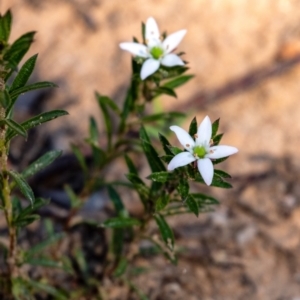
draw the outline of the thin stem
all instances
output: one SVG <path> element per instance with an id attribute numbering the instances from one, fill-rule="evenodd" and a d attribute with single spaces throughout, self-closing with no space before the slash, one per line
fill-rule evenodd
<path id="1" fill-rule="evenodd" d="M 9 274 L 9 278 L 13 278 L 17 276 L 16 257 L 16 228 L 13 223 L 13 211 L 11 199 L 10 195 L 11 191 L 9 183 L 8 168 L 7 164 L 8 160 L 8 146 L 5 142 L 5 138 L 7 127 L 6 125 L 0 125 L 0 168 L 2 183 L 2 192 L 4 211 L 8 228 L 9 238 L 9 249 L 7 261 Z M 5 88 L 4 74 L 3 70 L 0 70 L 0 92 L 3 92 Z M 5 119 L 5 108 L 0 107 L 0 122 Z"/>

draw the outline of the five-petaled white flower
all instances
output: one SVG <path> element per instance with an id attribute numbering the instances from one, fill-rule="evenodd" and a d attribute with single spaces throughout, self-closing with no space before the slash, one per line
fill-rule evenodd
<path id="1" fill-rule="evenodd" d="M 137 43 L 131 42 L 120 43 L 121 49 L 128 51 L 134 55 L 141 57 L 146 59 L 142 66 L 140 75 L 142 80 L 143 80 L 158 70 L 161 64 L 164 66 L 171 67 L 181 65 L 185 65 L 178 55 L 171 53 L 178 45 L 180 43 L 187 31 L 185 30 L 181 30 L 167 36 L 165 40 L 161 41 L 160 37 L 160 33 L 156 21 L 151 17 L 146 21 L 145 32 L 146 45 Z"/>
<path id="2" fill-rule="evenodd" d="M 212 182 L 214 173 L 213 164 L 211 159 L 217 159 L 229 156 L 238 152 L 238 149 L 234 147 L 222 145 L 216 146 L 211 146 L 212 126 L 210 119 L 207 115 L 199 126 L 197 132 L 195 135 L 195 140 L 183 129 L 178 126 L 171 126 L 170 129 L 175 132 L 178 139 L 181 144 L 187 151 L 182 152 L 173 157 L 168 166 L 168 170 L 174 170 L 174 169 L 191 163 L 197 160 L 198 169 L 205 183 L 209 186 Z"/>

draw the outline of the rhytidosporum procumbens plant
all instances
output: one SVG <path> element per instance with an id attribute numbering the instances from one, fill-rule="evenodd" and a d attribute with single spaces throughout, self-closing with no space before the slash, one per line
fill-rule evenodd
<path id="1" fill-rule="evenodd" d="M 9 10 L 4 16 L 0 15 L 0 185 L 1 189 L 0 191 L 1 209 L 5 216 L 7 227 L 8 237 L 6 245 L 1 243 L 1 252 L 5 257 L 6 265 L 5 269 L 0 269 L 0 291 L 1 299 L 9 299 L 14 296 L 19 299 L 29 299 L 27 298 L 20 298 L 25 284 L 25 279 L 21 275 L 21 269 L 23 264 L 30 264 L 34 256 L 34 249 L 27 250 L 23 250 L 18 247 L 18 235 L 20 230 L 40 217 L 36 212 L 38 208 L 47 204 L 47 200 L 35 197 L 26 179 L 48 165 L 60 155 L 61 151 L 52 151 L 46 154 L 33 163 L 20 173 L 8 167 L 8 159 L 10 143 L 15 136 L 20 135 L 26 139 L 28 130 L 56 118 L 67 114 L 67 112 L 60 110 L 46 112 L 36 116 L 22 123 L 17 123 L 13 116 L 14 106 L 20 95 L 36 89 L 55 87 L 55 84 L 48 82 L 40 82 L 29 84 L 27 82 L 34 69 L 37 58 L 37 55 L 32 56 L 18 69 L 19 63 L 27 52 L 34 39 L 34 32 L 29 32 L 23 35 L 11 44 L 9 43 L 9 39 L 11 28 L 12 16 Z M 14 190 L 19 190 L 22 196 L 17 196 Z M 26 281 L 29 285 L 30 280 Z"/>
<path id="2" fill-rule="evenodd" d="M 184 149 L 173 146 L 159 130 L 169 134 L 166 124 L 171 125 L 174 119 L 184 116 L 181 112 L 153 113 L 145 105 L 164 93 L 176 97 L 174 89 L 184 84 L 194 76 L 182 74 L 187 71 L 186 63 L 181 59 L 182 53 L 177 55 L 172 52 L 186 34 L 186 30 L 181 30 L 168 36 L 160 36 L 156 22 L 153 18 L 148 18 L 146 25 L 142 24 L 143 45 L 135 37 L 133 42 L 120 43 L 120 47 L 133 54 L 131 82 L 122 109 L 110 98 L 96 93 L 96 98 L 102 112 L 107 138 L 105 147 L 99 145 L 99 130 L 94 119 L 90 119 L 90 136 L 85 140 L 91 147 L 93 155 L 93 167 L 89 168 L 79 148 L 73 145 L 73 149 L 86 175 L 86 185 L 81 195 L 77 195 L 67 186 L 67 190 L 73 203 L 73 213 L 83 203 L 82 199 L 104 186 L 115 209 L 115 215 L 103 222 L 100 226 L 111 229 L 110 253 L 105 272 L 121 278 L 132 287 L 129 277 L 132 259 L 144 250 L 139 241 L 148 240 L 152 246 L 152 251 L 163 253 L 171 262 L 176 263 L 176 250 L 173 232 L 167 221 L 169 216 L 186 213 L 198 214 L 209 210 L 218 201 L 211 196 L 190 191 L 190 182 L 196 182 L 223 188 L 232 187 L 226 180 L 230 178 L 229 174 L 213 167 L 238 151 L 235 147 L 219 146 L 223 134 L 218 134 L 219 120 L 212 123 L 207 116 L 198 127 L 196 117 L 191 122 L 188 133 L 177 125 L 169 128 L 175 132 Z M 135 192 L 144 209 L 142 216 L 131 216 L 124 203 L 123 194 L 118 191 L 120 185 Z M 106 181 L 107 171 L 116 159 L 124 157 L 128 170 L 126 175 L 127 181 L 117 180 Z M 139 174 L 141 153 L 145 157 L 151 171 L 146 178 Z M 151 226 L 147 226 L 153 221 L 160 235 L 159 239 Z M 151 136 L 147 130 L 151 128 Z"/>

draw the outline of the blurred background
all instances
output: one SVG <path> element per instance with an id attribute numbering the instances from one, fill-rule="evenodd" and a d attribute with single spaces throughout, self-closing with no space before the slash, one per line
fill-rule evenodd
<path id="1" fill-rule="evenodd" d="M 238 147 L 240 152 L 222 165 L 233 177 L 234 189 L 229 191 L 210 189 L 222 204 L 212 213 L 195 218 L 174 217 L 171 222 L 174 227 L 179 245 L 187 249 L 177 267 L 171 266 L 162 258 L 156 257 L 150 262 L 146 260 L 138 262 L 142 265 L 152 264 L 153 270 L 150 274 L 139 276 L 136 281 L 152 299 L 276 299 L 293 300 L 300 299 L 300 153 L 299 149 L 300 141 L 300 0 L 162 0 L 126 0 L 0 0 L 0 10 L 2 14 L 10 7 L 14 18 L 11 41 L 27 31 L 37 30 L 35 41 L 27 57 L 39 52 L 36 71 L 30 80 L 48 80 L 58 84 L 59 88 L 52 91 L 31 93 L 31 97 L 20 98 L 16 112 L 17 117 L 22 120 L 35 110 L 67 109 L 71 115 L 42 126 L 34 150 L 38 153 L 40 144 L 49 148 L 62 149 L 68 153 L 70 142 L 79 143 L 87 134 L 89 115 L 101 119 L 94 96 L 95 91 L 111 97 L 118 103 L 122 103 L 130 75 L 130 54 L 120 50 L 118 43 L 131 40 L 133 36 L 141 39 L 141 22 L 152 16 L 156 19 L 161 30 L 170 33 L 182 29 L 189 30 L 178 50 L 186 53 L 184 57 L 189 63 L 190 73 L 197 76 L 178 91 L 178 98 L 162 97 L 156 100 L 158 106 L 165 111 L 172 110 L 191 111 L 185 127 L 196 113 L 199 121 L 207 114 L 214 120 L 221 117 L 221 131 L 226 132 L 222 143 Z M 13 154 L 15 163 L 26 164 L 23 150 L 25 146 L 20 144 Z M 111 292 L 111 299 L 123 299 L 120 287 Z"/>

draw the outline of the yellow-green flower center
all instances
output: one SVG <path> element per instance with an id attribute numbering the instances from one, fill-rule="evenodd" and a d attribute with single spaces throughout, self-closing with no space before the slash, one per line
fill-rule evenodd
<path id="1" fill-rule="evenodd" d="M 154 46 L 150 51 L 150 53 L 154 59 L 158 59 L 164 54 L 164 50 L 161 48 L 157 46 Z"/>
<path id="2" fill-rule="evenodd" d="M 193 149 L 193 153 L 195 157 L 200 158 L 204 158 L 207 153 L 205 147 L 201 146 L 195 146 Z"/>

